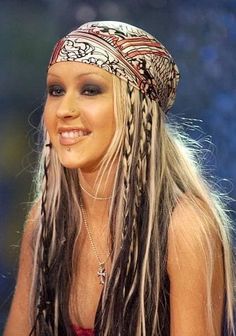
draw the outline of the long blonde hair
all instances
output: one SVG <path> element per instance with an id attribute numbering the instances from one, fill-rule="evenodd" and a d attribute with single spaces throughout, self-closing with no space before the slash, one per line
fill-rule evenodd
<path id="1" fill-rule="evenodd" d="M 97 312 L 94 330 L 100 335 L 169 335 L 167 255 L 167 236 L 173 210 L 185 194 L 201 215 L 203 219 L 200 231 L 206 239 L 207 245 L 206 257 L 209 269 L 207 281 L 207 306 L 209 321 L 209 330 L 213 330 L 211 293 L 213 264 L 213 254 L 209 231 L 209 226 L 215 228 L 221 241 L 223 251 L 226 306 L 226 317 L 229 335 L 235 335 L 234 326 L 234 290 L 235 278 L 230 233 L 231 223 L 226 211 L 223 199 L 203 177 L 199 160 L 196 156 L 196 143 L 180 132 L 178 128 L 170 125 L 158 104 L 124 81 L 113 76 L 115 117 L 117 126 L 114 138 L 102 162 L 98 180 L 109 171 L 109 166 L 117 156 L 119 160 L 110 213 L 110 226 L 112 250 L 112 264 L 109 279 L 105 286 Z M 77 171 L 62 167 L 54 149 L 47 145 L 49 140 L 45 133 L 39 176 L 37 180 L 38 190 L 37 197 L 41 198 L 41 216 L 36 236 L 34 272 L 32 291 L 34 297 L 33 332 L 37 335 L 59 335 L 63 333 L 73 336 L 69 313 L 69 303 L 70 291 L 73 280 L 73 246 L 80 231 L 81 219 L 80 199 L 81 195 Z"/>

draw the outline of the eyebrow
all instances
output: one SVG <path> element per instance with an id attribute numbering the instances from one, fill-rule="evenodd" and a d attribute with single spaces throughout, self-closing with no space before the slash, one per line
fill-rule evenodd
<path id="1" fill-rule="evenodd" d="M 102 74 L 95 72 L 85 72 L 87 73 L 83 73 L 76 76 L 76 79 L 78 79 L 85 76 L 91 75 L 95 75 L 100 77 L 106 80 L 106 79 Z M 61 78 L 61 76 L 50 72 L 51 71 L 48 71 L 48 75 L 51 76 L 58 78 Z"/>

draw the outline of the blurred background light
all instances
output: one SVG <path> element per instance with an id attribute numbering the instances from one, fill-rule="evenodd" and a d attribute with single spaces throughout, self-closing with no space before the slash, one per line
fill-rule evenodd
<path id="1" fill-rule="evenodd" d="M 78 5 L 77 9 L 75 11 L 75 18 L 80 22 L 84 22 L 93 21 L 96 19 L 97 13 L 94 7 L 93 7 L 89 5 L 84 3 L 85 4 Z"/>

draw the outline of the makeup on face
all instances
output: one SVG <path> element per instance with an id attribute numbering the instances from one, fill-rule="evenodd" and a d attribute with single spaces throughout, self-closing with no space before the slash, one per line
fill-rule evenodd
<path id="1" fill-rule="evenodd" d="M 54 147 L 62 164 L 67 167 L 80 168 L 87 166 L 88 167 L 97 166 L 108 149 L 115 131 L 115 121 L 113 107 L 113 84 L 112 75 L 97 67 L 85 64 L 73 62 L 66 62 L 53 65 L 49 71 L 47 81 L 47 98 L 44 113 L 45 124 Z M 67 150 L 69 145 L 70 151 Z"/>

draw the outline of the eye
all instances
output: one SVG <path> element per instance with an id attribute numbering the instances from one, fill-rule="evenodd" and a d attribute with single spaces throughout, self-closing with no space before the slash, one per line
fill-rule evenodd
<path id="1" fill-rule="evenodd" d="M 90 96 L 94 96 L 99 94 L 103 91 L 102 90 L 98 85 L 94 85 L 90 84 L 92 85 L 86 85 L 82 88 L 81 93 L 84 95 Z"/>
<path id="2" fill-rule="evenodd" d="M 48 94 L 51 96 L 60 96 L 64 94 L 64 89 L 59 85 L 52 85 L 48 87 Z"/>

